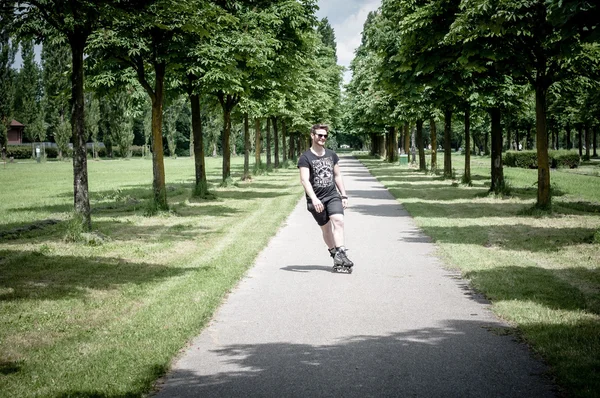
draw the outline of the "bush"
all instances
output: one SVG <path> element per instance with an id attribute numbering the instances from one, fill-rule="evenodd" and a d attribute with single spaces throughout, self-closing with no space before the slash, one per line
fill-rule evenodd
<path id="1" fill-rule="evenodd" d="M 578 167 L 580 163 L 580 159 L 578 151 L 558 150 L 560 151 L 550 151 L 549 155 L 551 158 L 551 168 L 574 168 Z"/>
<path id="2" fill-rule="evenodd" d="M 537 155 L 536 151 L 508 151 L 504 154 L 503 165 L 510 167 L 516 167 L 532 169 L 537 169 Z"/>
<path id="3" fill-rule="evenodd" d="M 6 154 L 7 158 L 22 159 L 31 159 L 32 155 L 32 151 L 31 146 L 9 145 L 6 150 Z"/>
<path id="4" fill-rule="evenodd" d="M 131 146 L 130 148 L 132 157 L 142 157 L 143 155 L 143 147 L 139 146 Z"/>
<path id="5" fill-rule="evenodd" d="M 51 147 L 47 147 L 46 149 L 45 147 L 46 158 L 51 159 L 56 159 L 58 156 L 58 152 L 57 148 Z"/>
<path id="6" fill-rule="evenodd" d="M 507 151 L 504 155 L 503 162 L 505 166 L 512 167 L 516 167 L 533 169 L 537 168 L 537 151 Z M 549 159 L 550 167 L 555 168 L 563 167 L 574 168 L 578 167 L 580 161 L 579 154 L 575 151 L 559 150 L 561 151 L 549 151 Z"/>

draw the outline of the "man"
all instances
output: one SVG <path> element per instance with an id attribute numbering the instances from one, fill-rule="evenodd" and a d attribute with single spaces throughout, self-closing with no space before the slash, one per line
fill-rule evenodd
<path id="1" fill-rule="evenodd" d="M 353 266 L 353 262 L 348 259 L 344 242 L 344 210 L 347 206 L 348 201 L 339 164 L 339 158 L 336 153 L 324 147 L 330 130 L 327 125 L 318 124 L 311 127 L 311 137 L 312 143 L 310 148 L 299 157 L 298 166 L 300 173 L 300 178 L 306 194 L 308 211 L 312 214 L 322 231 L 323 238 L 334 261 L 334 269 L 341 267 L 349 269 Z"/>

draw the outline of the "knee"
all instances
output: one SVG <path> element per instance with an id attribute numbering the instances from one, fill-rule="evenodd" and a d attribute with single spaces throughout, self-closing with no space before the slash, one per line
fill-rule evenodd
<path id="1" fill-rule="evenodd" d="M 337 217 L 333 218 L 332 216 L 331 220 L 330 220 L 333 225 L 334 229 L 344 228 L 344 221 L 343 217 Z"/>

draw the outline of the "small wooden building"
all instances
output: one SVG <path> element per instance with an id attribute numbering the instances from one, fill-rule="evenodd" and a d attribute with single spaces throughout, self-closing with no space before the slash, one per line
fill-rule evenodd
<path id="1" fill-rule="evenodd" d="M 19 122 L 15 120 L 12 120 L 10 126 L 8 130 L 8 143 L 9 145 L 18 144 L 22 144 L 23 138 L 23 131 L 25 126 Z"/>

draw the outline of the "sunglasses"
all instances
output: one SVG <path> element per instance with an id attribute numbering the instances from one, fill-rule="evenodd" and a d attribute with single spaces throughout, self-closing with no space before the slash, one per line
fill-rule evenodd
<path id="1" fill-rule="evenodd" d="M 326 139 L 328 138 L 328 134 L 316 134 L 319 139 Z"/>

